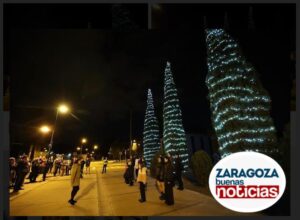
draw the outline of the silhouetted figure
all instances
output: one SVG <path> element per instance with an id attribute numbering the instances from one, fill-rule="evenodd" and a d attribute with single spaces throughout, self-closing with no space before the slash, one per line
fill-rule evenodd
<path id="1" fill-rule="evenodd" d="M 28 160 L 26 155 L 25 155 L 21 157 L 17 164 L 16 171 L 16 176 L 17 174 L 16 181 L 14 186 L 14 190 L 15 192 L 21 190 L 23 189 L 21 188 L 24 182 L 25 178 L 29 171 L 29 165 Z"/>
<path id="2" fill-rule="evenodd" d="M 174 183 L 173 168 L 170 156 L 166 156 L 164 159 L 164 175 L 165 193 L 165 203 L 168 205 L 172 205 L 174 204 L 174 200 L 173 191 Z"/>
<path id="3" fill-rule="evenodd" d="M 108 164 L 107 156 L 104 160 L 102 171 L 102 175 L 104 173 L 106 173 L 106 169 Z"/>
<path id="4" fill-rule="evenodd" d="M 182 176 L 182 172 L 184 169 L 183 165 L 181 161 L 181 159 L 179 155 L 180 154 L 176 154 L 174 157 L 175 167 L 175 181 L 178 182 L 178 188 L 176 189 L 181 190 L 185 189 L 184 188 L 183 185 Z"/>
<path id="5" fill-rule="evenodd" d="M 165 192 L 164 175 L 164 159 L 162 155 L 159 155 L 159 157 L 157 159 L 156 175 L 156 183 L 158 190 L 160 193 L 160 199 L 163 200 L 165 199 Z"/>
<path id="6" fill-rule="evenodd" d="M 83 178 L 83 171 L 85 163 L 86 162 L 82 159 L 80 163 L 80 178 Z"/>

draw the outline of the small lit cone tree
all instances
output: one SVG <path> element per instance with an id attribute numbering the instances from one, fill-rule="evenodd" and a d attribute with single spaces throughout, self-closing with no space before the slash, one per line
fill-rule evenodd
<path id="1" fill-rule="evenodd" d="M 160 150 L 159 135 L 159 128 L 157 119 L 155 115 L 154 105 L 153 100 L 152 94 L 150 89 L 148 89 L 147 107 L 146 109 L 144 125 L 143 140 L 143 145 L 144 155 L 147 165 L 148 169 L 151 165 L 151 163 L 156 153 Z"/>
<path id="2" fill-rule="evenodd" d="M 271 101 L 268 93 L 263 87 L 253 66 L 246 61 L 237 43 L 222 29 L 207 29 L 206 33 L 208 73 L 206 82 L 209 92 L 208 98 L 209 98 L 212 115 L 212 122 L 218 139 L 220 155 L 224 157 L 232 153 L 244 151 L 254 151 L 271 155 L 277 152 L 276 144 L 277 140 L 276 135 L 276 131 L 270 113 Z"/>
<path id="3" fill-rule="evenodd" d="M 189 164 L 188 157 L 188 152 L 187 148 L 185 132 L 183 127 L 181 110 L 179 104 L 179 100 L 177 94 L 177 90 L 173 78 L 171 70 L 171 65 L 168 61 L 165 69 L 164 90 L 164 95 L 163 118 L 163 138 L 164 148 L 165 152 L 172 155 L 179 154 L 182 163 L 186 172 Z"/>

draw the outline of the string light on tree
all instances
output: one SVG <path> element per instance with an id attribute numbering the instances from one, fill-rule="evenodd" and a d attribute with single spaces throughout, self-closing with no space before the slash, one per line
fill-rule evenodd
<path id="1" fill-rule="evenodd" d="M 263 87 L 252 65 L 246 61 L 240 50 L 237 42 L 233 39 L 222 29 L 207 29 L 206 34 L 208 73 L 206 82 L 209 92 L 208 96 L 212 113 L 212 121 L 218 139 L 220 154 L 224 157 L 232 153 L 242 151 L 254 151 L 267 154 L 271 154 L 277 151 L 275 147 L 276 139 L 276 132 L 272 118 L 270 116 L 270 108 L 271 100 L 268 93 Z"/>
<path id="2" fill-rule="evenodd" d="M 144 125 L 143 140 L 143 144 L 144 156 L 146 161 L 147 167 L 150 167 L 153 158 L 160 148 L 159 137 L 159 128 L 157 119 L 155 115 L 155 112 L 153 100 L 151 89 L 148 89 L 147 102 L 147 106 L 145 116 Z"/>
<path id="3" fill-rule="evenodd" d="M 181 110 L 179 104 L 179 100 L 177 95 L 177 91 L 171 70 L 171 65 L 168 61 L 165 69 L 164 92 L 164 96 L 163 119 L 163 138 L 165 150 L 166 152 L 171 154 L 171 155 L 175 154 L 179 154 L 185 171 L 188 169 L 188 163 L 189 165 L 188 156 L 188 152 L 186 143 L 186 139 L 185 132 L 183 127 Z"/>

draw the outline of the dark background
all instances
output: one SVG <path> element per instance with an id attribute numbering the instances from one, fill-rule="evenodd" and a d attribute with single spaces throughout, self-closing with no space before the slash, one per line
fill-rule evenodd
<path id="1" fill-rule="evenodd" d="M 258 71 L 263 84 L 270 94 L 272 101 L 272 116 L 280 137 L 285 124 L 289 121 L 290 109 L 290 97 L 292 80 L 295 76 L 294 61 L 291 56 L 295 49 L 295 5 L 251 5 L 253 9 L 254 29 L 248 28 L 249 18 L 248 13 L 250 5 L 198 5 L 156 5 L 152 7 L 152 31 L 146 31 L 147 19 L 147 5 L 114 6 L 108 5 L 50 5 L 37 6 L 23 5 L 4 5 L 5 41 L 5 73 L 10 76 L 11 102 L 11 149 L 13 153 L 27 149 L 31 143 L 48 144 L 50 136 L 42 137 L 37 131 L 38 126 L 45 123 L 53 124 L 55 117 L 55 105 L 64 100 L 72 106 L 72 115 L 60 115 L 54 139 L 54 151 L 59 152 L 67 152 L 73 150 L 80 142 L 81 137 L 86 136 L 91 144 L 98 143 L 101 147 L 103 152 L 107 152 L 111 143 L 117 140 L 129 143 L 129 119 L 131 110 L 133 117 L 133 138 L 142 139 L 147 88 L 152 88 L 158 119 L 162 124 L 163 74 L 166 60 L 171 61 L 174 78 L 177 85 L 183 116 L 184 127 L 187 133 L 207 133 L 211 130 L 210 115 L 205 78 L 207 73 L 206 62 L 206 48 L 204 34 L 203 16 L 206 16 L 208 28 L 224 28 L 224 15 L 227 11 L 229 24 L 228 31 L 240 44 L 245 55 Z M 120 19 L 123 15 L 127 19 Z"/>

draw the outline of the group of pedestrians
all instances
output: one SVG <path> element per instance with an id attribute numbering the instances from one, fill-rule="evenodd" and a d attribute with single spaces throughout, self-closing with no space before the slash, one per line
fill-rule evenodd
<path id="1" fill-rule="evenodd" d="M 55 177 L 56 176 L 69 176 L 73 164 L 73 160 L 63 155 L 56 155 L 56 158 L 53 156 L 48 157 L 48 159 L 44 156 L 36 157 L 30 161 L 27 155 L 21 155 L 17 160 L 14 156 L 9 158 L 9 168 L 10 172 L 9 181 L 9 187 L 13 189 L 15 193 L 24 189 L 23 187 L 26 177 L 29 181 L 29 183 L 33 183 L 37 181 L 38 176 L 42 175 L 42 180 L 45 182 L 47 175 L 51 174 Z M 82 178 L 82 176 L 84 165 L 86 166 L 86 173 L 90 173 L 90 165 L 92 158 L 88 156 L 86 160 L 81 159 L 83 160 L 83 167 L 81 162 L 81 168 L 80 173 Z"/>
<path id="2" fill-rule="evenodd" d="M 182 172 L 184 169 L 179 155 L 175 154 L 173 157 L 169 154 L 164 155 L 159 155 L 157 159 L 156 172 L 156 177 L 156 186 L 160 194 L 159 197 L 160 200 L 164 200 L 167 205 L 173 205 L 174 203 L 173 187 L 177 184 L 178 186 L 177 190 L 183 190 Z M 133 186 L 135 181 L 139 184 L 140 192 L 140 197 L 139 201 L 142 203 L 147 201 L 146 200 L 147 176 L 148 171 L 146 162 L 143 157 L 131 157 L 126 163 L 126 167 L 124 175 L 124 179 L 126 184 Z"/>

